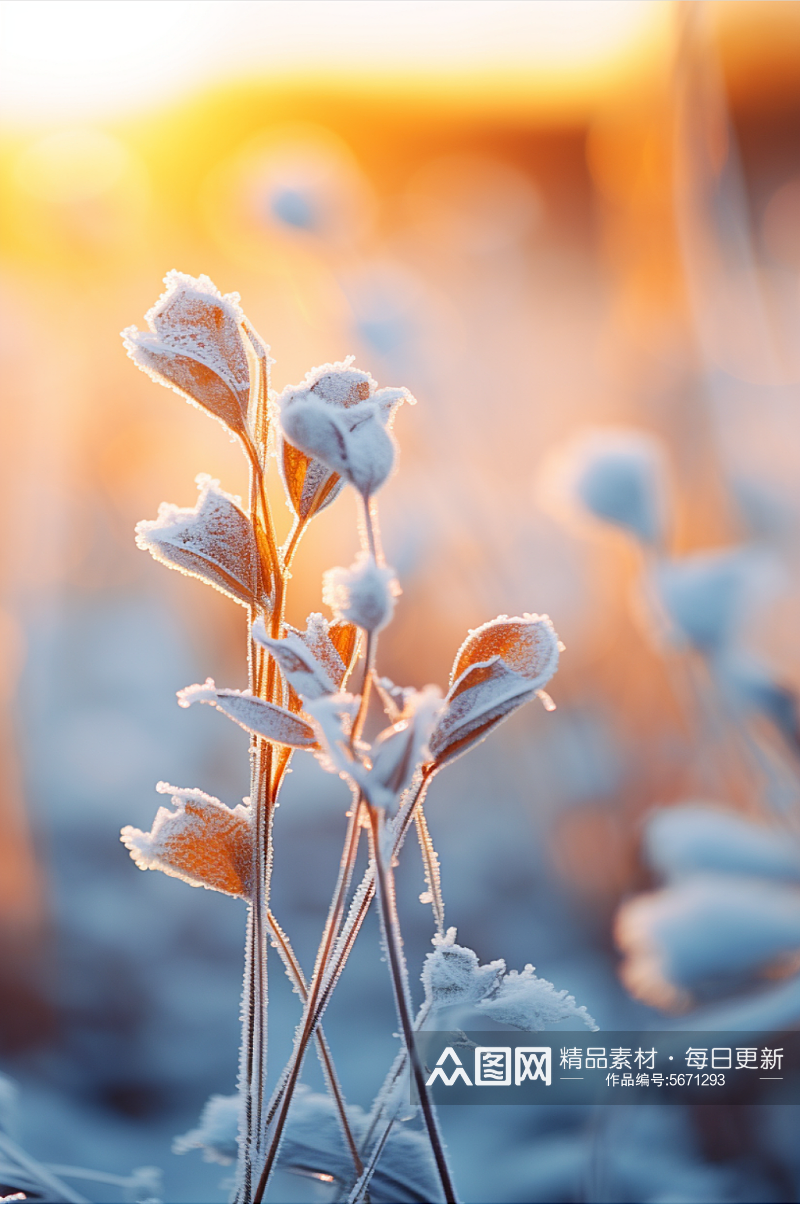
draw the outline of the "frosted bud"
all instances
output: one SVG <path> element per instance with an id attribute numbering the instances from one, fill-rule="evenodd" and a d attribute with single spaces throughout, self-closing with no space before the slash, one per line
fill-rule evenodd
<path id="1" fill-rule="evenodd" d="M 620 973 L 626 987 L 634 996 L 656 1007 L 683 1010 L 691 1005 L 694 990 L 723 976 L 739 976 L 766 970 L 775 960 L 795 953 L 800 947 L 800 890 L 794 885 L 735 874 L 713 874 L 705 872 L 683 880 L 661 890 L 636 897 L 622 905 L 615 923 L 616 940 L 625 957 Z"/>
<path id="2" fill-rule="evenodd" d="M 195 278 L 173 270 L 164 279 L 167 289 L 145 317 L 149 330 L 143 332 L 132 326 L 123 331 L 124 344 L 130 358 L 156 381 L 173 389 L 192 403 L 205 410 L 242 438 L 246 437 L 250 384 L 248 349 L 268 365 L 267 350 L 246 322 L 236 293 L 222 295 L 206 275 Z"/>
<path id="3" fill-rule="evenodd" d="M 138 522 L 136 529 L 137 546 L 150 552 L 157 561 L 208 583 L 242 605 L 255 607 L 263 594 L 257 545 L 251 521 L 241 508 L 240 499 L 222 491 L 217 481 L 201 473 L 196 479 L 201 494 L 194 508 L 181 508 L 165 503 L 160 506 L 157 520 Z"/>
<path id="4" fill-rule="evenodd" d="M 331 608 L 338 619 L 354 623 L 367 632 L 376 632 L 386 626 L 392 618 L 395 600 L 401 591 L 392 568 L 378 565 L 368 553 L 361 552 L 349 569 L 339 567 L 328 570 L 323 576 L 323 601 Z"/>
<path id="5" fill-rule="evenodd" d="M 214 681 L 210 678 L 203 684 L 196 684 L 182 689 L 177 695 L 180 706 L 186 708 L 197 702 L 210 704 L 247 731 L 274 743 L 299 748 L 312 748 L 316 743 L 316 737 L 310 725 L 289 710 L 255 696 L 249 691 L 216 688 Z"/>
<path id="6" fill-rule="evenodd" d="M 484 738 L 498 724 L 520 706 L 538 695 L 550 710 L 553 705 L 543 688 L 556 671 L 560 652 L 563 648 L 548 617 L 526 614 L 521 617 L 500 616 L 471 632 L 457 654 L 451 673 L 451 686 L 445 701 L 445 708 L 430 740 L 431 755 L 438 766 L 450 761 Z"/>
<path id="7" fill-rule="evenodd" d="M 252 834 L 249 809 L 241 805 L 232 809 L 198 789 L 181 789 L 159 782 L 158 793 L 171 795 L 175 811 L 159 807 L 150 833 L 145 833 L 131 826 L 122 829 L 121 839 L 139 868 L 160 870 L 187 883 L 246 898 L 250 895 L 252 870 Z"/>
<path id="8" fill-rule="evenodd" d="M 661 562 L 653 572 L 650 585 L 655 593 L 658 609 L 672 627 L 671 636 L 707 654 L 719 653 L 731 644 L 758 594 L 768 594 L 773 584 L 774 567 L 766 553 L 750 548 L 738 548 L 691 555 L 677 560 Z"/>
<path id="9" fill-rule="evenodd" d="M 276 399 L 282 433 L 279 451 L 279 459 L 290 504 L 300 518 L 304 520 L 334 499 L 342 480 L 350 482 L 365 498 L 375 492 L 392 472 L 397 447 L 388 429 L 396 406 L 404 400 L 414 401 L 405 389 L 379 389 L 371 376 L 351 367 L 352 357 L 343 362 L 325 365 L 311 371 L 300 386 L 288 386 Z"/>
<path id="10" fill-rule="evenodd" d="M 710 871 L 723 873 L 800 881 L 800 842 L 789 832 L 757 822 L 727 810 L 707 804 L 694 803 L 657 809 L 647 820 L 644 833 L 644 850 L 648 864 L 665 880 L 675 881 Z"/>
<path id="11" fill-rule="evenodd" d="M 591 432 L 555 459 L 548 474 L 550 490 L 560 497 L 560 502 L 568 511 L 582 510 L 602 521 L 611 523 L 633 533 L 645 544 L 657 546 L 663 542 L 666 510 L 665 470 L 661 446 L 654 438 L 643 432 L 623 429 Z"/>

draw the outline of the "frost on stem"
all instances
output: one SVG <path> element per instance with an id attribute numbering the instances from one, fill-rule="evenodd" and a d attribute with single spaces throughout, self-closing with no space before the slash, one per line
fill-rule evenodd
<path id="1" fill-rule="evenodd" d="M 256 607 L 263 596 L 257 545 L 251 521 L 241 508 L 240 499 L 221 490 L 218 482 L 205 473 L 195 478 L 201 493 L 194 508 L 182 508 L 162 502 L 157 520 L 141 520 L 136 527 L 136 541 L 139 548 L 150 552 L 156 560 L 187 575 L 203 580 L 242 605 Z"/>
<path id="2" fill-rule="evenodd" d="M 340 690 L 349 673 L 358 651 L 358 634 L 354 625 L 349 623 L 328 623 L 320 613 L 313 613 L 308 616 L 306 629 L 304 633 L 286 624 L 288 634 L 283 638 L 273 638 L 268 635 L 263 620 L 259 619 L 252 627 L 252 636 L 272 654 L 293 691 L 301 698 L 311 700 Z"/>
<path id="3" fill-rule="evenodd" d="M 548 1025 L 574 1019 L 592 1029 L 597 1029 L 594 1019 L 564 990 L 557 990 L 552 983 L 535 975 L 533 965 L 527 965 L 522 972 L 508 971 L 502 958 L 482 966 L 473 950 L 456 943 L 456 929 L 450 927 L 445 935 L 433 938 L 434 951 L 426 957 L 422 975 L 426 998 L 434 1011 L 455 1006 L 471 1007 L 500 1023 L 532 1031 L 544 1030 Z"/>
<path id="4" fill-rule="evenodd" d="M 143 332 L 132 326 L 122 332 L 126 351 L 135 364 L 159 383 L 171 388 L 192 403 L 205 410 L 242 438 L 246 438 L 250 382 L 248 346 L 258 355 L 263 346 L 245 333 L 245 319 L 236 293 L 222 295 L 206 275 L 195 278 L 172 270 L 164 279 L 166 290 L 145 317 L 149 330 Z"/>
<path id="5" fill-rule="evenodd" d="M 302 520 L 333 500 L 342 478 L 367 498 L 383 484 L 395 464 L 396 444 L 389 430 L 394 411 L 403 400 L 414 401 L 406 389 L 379 389 L 372 376 L 351 367 L 352 357 L 342 362 L 324 365 L 311 371 L 300 386 L 287 386 L 276 400 L 282 434 L 279 450 L 279 459 L 290 504 Z"/>
<path id="6" fill-rule="evenodd" d="M 437 767 L 450 761 L 484 738 L 493 728 L 520 706 L 536 696 L 541 697 L 549 709 L 552 705 L 543 688 L 556 671 L 560 652 L 563 648 L 548 617 L 526 614 L 521 617 L 500 616 L 471 632 L 457 654 L 451 674 L 451 686 L 445 701 L 445 708 L 430 741 L 430 750 Z"/>
<path id="7" fill-rule="evenodd" d="M 162 782 L 156 788 L 159 793 L 171 795 L 175 811 L 159 808 L 149 834 L 128 825 L 121 832 L 121 840 L 140 869 L 158 869 L 193 886 L 201 886 L 234 896 L 249 898 L 251 893 L 252 857 L 252 834 L 249 809 L 242 805 L 231 808 L 198 789 L 181 789 Z"/>
<path id="8" fill-rule="evenodd" d="M 240 726 L 250 732 L 276 743 L 298 748 L 312 748 L 316 742 L 314 731 L 308 723 L 288 710 L 254 696 L 251 692 L 228 689 L 217 689 L 213 679 L 207 679 L 205 683 L 189 686 L 178 692 L 179 706 L 187 708 L 196 702 L 207 703 L 217 708 Z"/>
<path id="9" fill-rule="evenodd" d="M 379 631 L 391 621 L 395 602 L 401 591 L 392 568 L 378 565 L 367 552 L 361 552 L 349 569 L 338 567 L 327 570 L 323 576 L 323 600 L 332 610 L 338 621 L 352 622 L 365 631 L 372 633 Z"/>

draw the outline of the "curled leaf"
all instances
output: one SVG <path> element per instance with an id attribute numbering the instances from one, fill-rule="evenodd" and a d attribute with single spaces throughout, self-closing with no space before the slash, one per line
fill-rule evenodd
<path id="1" fill-rule="evenodd" d="M 536 696 L 542 696 L 546 706 L 551 702 L 542 689 L 556 671 L 561 646 L 548 616 L 526 615 L 510 619 L 502 616 L 471 632 L 457 654 L 443 712 L 429 742 L 431 755 L 438 767 L 450 761 L 481 740 L 504 719 L 520 706 Z"/>
<path id="2" fill-rule="evenodd" d="M 175 812 L 163 807 L 158 810 L 150 833 L 145 833 L 131 826 L 122 829 L 121 840 L 140 869 L 159 869 L 172 877 L 179 878 L 194 886 L 201 886 L 234 896 L 249 898 L 252 878 L 252 834 L 249 810 L 241 804 L 232 809 L 198 789 L 181 789 L 162 782 L 156 788 L 160 794 L 171 794 Z"/>
<path id="3" fill-rule="evenodd" d="M 181 508 L 165 503 L 161 504 L 157 520 L 142 520 L 136 527 L 137 545 L 163 564 L 206 582 L 242 605 L 255 607 L 262 593 L 257 545 L 251 521 L 241 508 L 239 499 L 221 490 L 217 481 L 201 473 L 196 479 L 201 494 L 194 508 Z"/>
<path id="4" fill-rule="evenodd" d="M 477 954 L 469 948 L 456 944 L 456 928 L 449 928 L 445 935 L 433 937 L 434 950 L 426 956 L 421 977 L 427 998 L 434 1010 L 457 1006 L 475 1005 L 497 986 L 506 970 L 505 962 L 501 959 L 485 965 L 480 965 Z"/>
<path id="5" fill-rule="evenodd" d="M 301 521 L 306 521 L 333 502 L 345 484 L 340 476 L 319 460 L 297 449 L 281 435 L 279 439 L 278 462 L 290 506 Z"/>
<path id="6" fill-rule="evenodd" d="M 175 390 L 192 403 L 207 411 L 242 438 L 247 437 L 247 415 L 250 390 L 250 373 L 243 326 L 245 320 L 239 305 L 239 294 L 222 295 L 205 275 L 197 278 L 173 271 L 164 278 L 167 289 L 145 317 L 149 331 L 142 332 L 133 326 L 123 332 L 124 344 L 130 358 L 156 381 Z"/>
<path id="7" fill-rule="evenodd" d="M 178 692 L 179 705 L 186 708 L 197 702 L 211 704 L 245 729 L 272 742 L 298 748 L 313 748 L 316 743 L 316 736 L 311 726 L 297 715 L 277 705 L 261 699 L 249 692 L 226 689 L 217 689 L 212 679 L 207 679 L 205 683 L 192 685 Z"/>

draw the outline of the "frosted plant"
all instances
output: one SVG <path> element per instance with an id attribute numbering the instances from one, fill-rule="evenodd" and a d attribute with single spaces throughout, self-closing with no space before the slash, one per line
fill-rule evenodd
<path id="1" fill-rule="evenodd" d="M 148 329 L 123 332 L 128 353 L 140 368 L 222 423 L 238 439 L 251 467 L 247 505 L 204 474 L 196 479 L 201 493 L 193 509 L 162 504 L 157 519 L 137 525 L 137 543 L 157 560 L 213 586 L 247 609 L 248 684 L 245 689 L 220 688 L 210 679 L 178 692 L 180 706 L 210 705 L 250 733 L 251 796 L 233 808 L 199 789 L 157 785 L 173 806 L 160 808 L 148 833 L 126 826 L 121 837 L 137 864 L 247 901 L 248 917 L 238 1098 L 211 1097 L 197 1128 L 176 1141 L 176 1151 L 200 1148 L 210 1161 L 237 1161 L 237 1202 L 260 1202 L 277 1162 L 337 1180 L 352 1201 L 363 1199 L 371 1183 L 396 1199 L 457 1199 L 416 1044 L 415 1031 L 442 1002 L 444 966 L 461 957 L 473 1006 L 502 1023 L 535 1027 L 570 1018 L 594 1025 L 572 997 L 526 970 L 507 973 L 502 962 L 479 968 L 476 957 L 445 931 L 439 864 L 422 809 L 427 791 L 437 772 L 480 741 L 521 705 L 536 697 L 553 709 L 544 688 L 555 672 L 562 647 L 547 616 L 498 617 L 469 633 L 455 658 L 448 691 L 398 687 L 376 672 L 379 633 L 391 620 L 400 587 L 381 550 L 376 494 L 396 465 L 397 445 L 392 429 L 398 406 L 415 401 L 405 389 L 385 389 L 347 360 L 311 370 L 301 384 L 270 393 L 268 350 L 242 313 L 237 294 L 222 295 L 209 280 L 171 272 L 166 291 L 146 317 Z M 304 972 L 270 904 L 274 809 L 294 750 L 310 754 L 351 789 L 338 878 L 311 974 Z M 345 1102 L 320 1022 L 373 900 L 377 903 L 403 1046 L 369 1117 Z M 311 613 L 301 631 L 285 621 L 286 592 L 294 554 L 310 522 L 349 484 L 360 498 L 360 550 L 352 566 L 327 571 L 321 592 L 333 618 Z M 417 831 L 436 928 L 435 949 L 424 969 L 425 1002 L 414 1020 L 395 897 L 393 868 L 411 824 Z M 272 942 L 303 1005 L 291 1059 L 267 1092 L 267 946 Z M 264 483 L 274 455 L 292 522 L 280 543 Z M 415 1082 L 425 1133 L 408 1129 L 398 1120 L 400 1087 L 406 1067 Z M 310 1045 L 316 1045 L 330 1097 L 308 1094 L 299 1081 Z M 360 885 L 352 891 L 352 875 L 363 830 L 368 831 L 369 861 Z M 380 710 L 384 713 L 377 735 L 366 740 Z M 347 690 L 363 647 L 354 693 Z"/>
<path id="2" fill-rule="evenodd" d="M 616 916 L 616 937 L 624 956 L 621 976 L 631 992 L 648 1003 L 674 1011 L 686 1011 L 700 1000 L 727 995 L 728 1001 L 715 1003 L 705 1019 L 709 1027 L 775 1027 L 795 1023 L 800 1013 L 800 978 L 797 974 L 800 945 L 800 842 L 782 830 L 706 804 L 685 804 L 653 812 L 645 826 L 644 849 L 647 862 L 665 885 L 625 902 Z M 699 1027 L 705 1017 L 702 1012 L 691 1015 L 691 1025 Z M 763 978 L 781 978 L 779 985 L 764 987 Z"/>

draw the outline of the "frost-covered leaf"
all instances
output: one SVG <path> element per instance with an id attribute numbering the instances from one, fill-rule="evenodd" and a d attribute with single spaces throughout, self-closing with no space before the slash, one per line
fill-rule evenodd
<path id="1" fill-rule="evenodd" d="M 377 632 L 389 623 L 393 615 L 395 600 L 401 592 L 393 569 L 386 566 L 379 566 L 369 554 L 362 552 L 348 569 L 338 567 L 327 570 L 323 576 L 323 600 L 332 610 L 338 621 L 353 623 L 366 632 Z"/>
<path id="2" fill-rule="evenodd" d="M 237 1158 L 239 1121 L 241 1102 L 238 1095 L 225 1096 L 216 1094 L 210 1097 L 203 1108 L 198 1126 L 173 1140 L 172 1149 L 174 1154 L 183 1154 L 195 1149 L 201 1150 L 204 1161 L 227 1165 L 231 1164 Z"/>
<path id="3" fill-rule="evenodd" d="M 577 1004 L 574 997 L 565 990 L 559 990 L 550 982 L 535 975 L 535 968 L 528 963 L 522 972 L 511 971 L 506 973 L 495 990 L 476 1005 L 477 1010 L 500 1024 L 509 1025 L 531 1031 L 543 1030 L 549 1025 L 572 1020 L 584 1025 L 591 1030 L 597 1030 L 598 1026 L 585 1007 Z"/>
<path id="4" fill-rule="evenodd" d="M 145 317 L 150 331 L 142 332 L 132 326 L 123 332 L 125 347 L 131 359 L 154 379 L 178 392 L 188 400 L 209 412 L 238 435 L 245 437 L 250 385 L 250 374 L 243 327 L 244 319 L 237 294 L 222 295 L 206 276 L 195 277 L 172 271 L 165 276 L 166 291 Z"/>
<path id="5" fill-rule="evenodd" d="M 430 752 L 438 766 L 450 761 L 484 738 L 498 724 L 520 706 L 537 695 L 550 711 L 553 703 L 542 689 L 557 669 L 559 654 L 563 649 L 548 617 L 526 614 L 520 617 L 501 616 L 470 632 L 455 659 L 444 710 L 430 741 Z"/>
<path id="6" fill-rule="evenodd" d="M 334 695 L 324 695 L 307 702 L 306 711 L 313 723 L 319 746 L 316 756 L 323 768 L 332 773 L 351 775 L 355 760 L 349 746 L 352 724 L 358 708 L 358 699 L 348 693 L 342 692 Z"/>
<path id="7" fill-rule="evenodd" d="M 790 832 L 753 821 L 721 808 L 700 804 L 687 804 L 657 810 L 646 822 L 643 847 L 649 864 L 666 880 L 677 880 L 708 871 L 741 875 L 800 880 L 800 843 Z"/>
<path id="8" fill-rule="evenodd" d="M 245 729 L 272 742 L 298 748 L 312 748 L 316 743 L 316 737 L 310 725 L 298 716 L 284 708 L 256 697 L 251 692 L 228 689 L 217 689 L 212 679 L 207 679 L 204 684 L 196 684 L 185 688 L 178 692 L 179 705 L 186 708 L 196 702 L 207 703 L 215 707 Z"/>
<path id="9" fill-rule="evenodd" d="M 761 879 L 706 873 L 680 882 L 659 891 L 635 897 L 621 906 L 615 926 L 617 942 L 626 957 L 620 973 L 631 994 L 657 1007 L 683 1009 L 691 1002 L 691 989 L 707 981 L 757 972 L 779 957 L 800 951 L 800 888 Z"/>
<path id="10" fill-rule="evenodd" d="M 179 878 L 194 886 L 200 886 L 248 899 L 251 889 L 252 863 L 252 834 L 249 810 L 242 805 L 231 808 L 198 789 L 181 789 L 160 782 L 156 788 L 159 793 L 171 795 L 175 811 L 159 807 L 150 833 L 145 833 L 131 826 L 122 829 L 121 839 L 140 869 L 158 869 L 171 876 Z"/>
<path id="11" fill-rule="evenodd" d="M 347 361 L 324 365 L 311 371 L 300 386 L 288 386 L 277 399 L 284 441 L 302 455 L 297 457 L 282 446 L 280 457 L 287 493 L 293 509 L 302 518 L 329 502 L 338 486 L 337 476 L 349 481 L 364 497 L 374 493 L 387 478 L 394 464 L 395 443 L 387 428 L 395 408 L 403 400 L 414 401 L 405 389 L 379 389 L 370 375 L 353 368 L 351 356 Z"/>
<path id="12" fill-rule="evenodd" d="M 394 723 L 380 733 L 372 745 L 370 752 L 371 767 L 366 771 L 361 766 L 356 777 L 369 801 L 376 807 L 391 807 L 408 785 L 420 764 L 429 759 L 428 739 L 443 705 L 439 687 L 427 686 L 421 692 L 409 691 L 405 694 L 403 711 Z"/>
<path id="13" fill-rule="evenodd" d="M 495 657 L 501 658 L 505 666 L 525 678 L 533 690 L 542 688 L 555 673 L 558 665 L 559 652 L 564 650 L 547 615 L 525 614 L 521 617 L 500 616 L 471 631 L 458 651 L 450 676 L 451 697 L 459 693 L 458 680 L 468 668 L 488 661 Z"/>
<path id="14" fill-rule="evenodd" d="M 279 1158 L 280 1165 L 286 1169 L 332 1176 L 342 1187 L 348 1187 L 354 1179 L 353 1160 L 343 1138 L 334 1104 L 330 1098 L 301 1087 L 293 1101 Z M 425 1135 L 396 1122 L 390 1132 L 371 1181 L 371 1192 L 377 1200 L 413 1202 L 434 1202 L 440 1199 L 441 1187 L 430 1152 L 430 1145 Z M 357 1142 L 364 1142 L 368 1118 L 360 1108 L 348 1105 L 348 1119 Z"/>
<path id="15" fill-rule="evenodd" d="M 255 606 L 261 595 L 259 561 L 256 540 L 250 520 L 241 508 L 240 499 L 221 490 L 217 481 L 201 473 L 196 479 L 201 494 L 194 508 L 181 508 L 165 503 L 160 506 L 157 520 L 138 522 L 136 529 L 137 545 L 162 563 L 206 582 L 245 606 Z"/>
<path id="16" fill-rule="evenodd" d="M 474 1006 L 498 985 L 506 969 L 502 959 L 481 966 L 474 951 L 456 943 L 456 928 L 449 928 L 444 936 L 435 936 L 433 940 L 434 950 L 426 956 L 421 977 L 424 986 L 426 998 L 435 1010 L 456 1006 Z"/>
<path id="17" fill-rule="evenodd" d="M 279 439 L 278 460 L 288 500 L 299 519 L 306 521 L 333 502 L 346 484 L 341 477 L 322 462 L 296 448 L 281 435 Z"/>
<path id="18" fill-rule="evenodd" d="M 268 636 L 263 620 L 259 620 L 252 626 L 252 636 L 272 655 L 279 666 L 286 680 L 297 694 L 306 699 L 313 699 L 336 692 L 336 686 L 298 632 L 290 631 L 285 638 L 273 638 Z"/>

